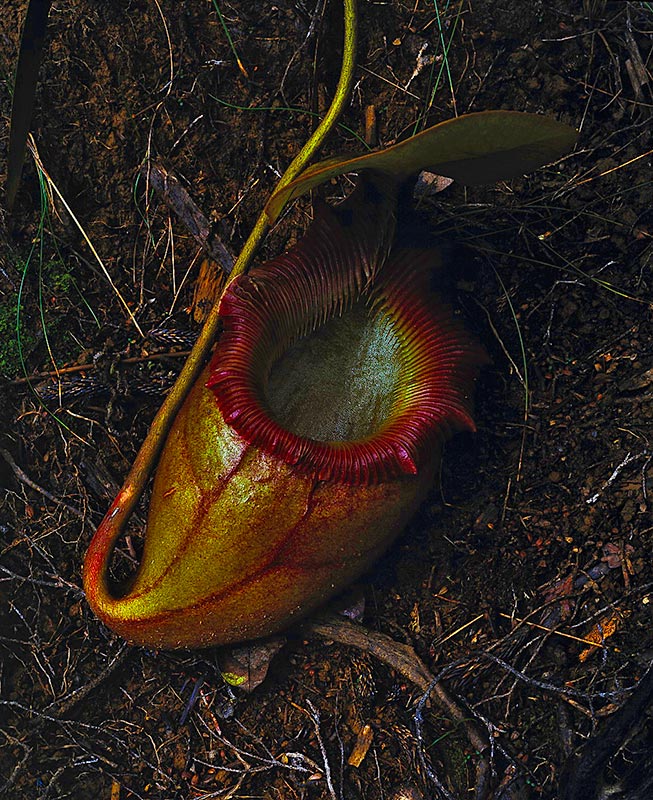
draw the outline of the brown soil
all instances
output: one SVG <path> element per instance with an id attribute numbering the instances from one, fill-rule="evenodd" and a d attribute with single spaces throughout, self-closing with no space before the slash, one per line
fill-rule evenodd
<path id="1" fill-rule="evenodd" d="M 159 326 L 198 329 L 193 298 L 202 254 L 187 229 L 146 185 L 140 169 L 155 160 L 179 178 L 228 246 L 237 252 L 269 193 L 330 99 L 337 77 L 341 30 L 339 3 L 162 3 L 91 3 L 63 0 L 54 4 L 33 129 L 41 161 L 103 261 L 114 290 L 62 202 L 42 194 L 32 158 L 26 165 L 17 213 L 0 227 L 0 368 L 3 378 L 0 444 L 11 460 L 0 459 L 1 647 L 0 782 L 14 798 L 367 798 L 439 797 L 438 780 L 454 797 L 555 798 L 562 796 L 561 766 L 617 715 L 653 658 L 651 522 L 653 393 L 651 143 L 653 7 L 641 2 L 583 3 L 483 0 L 454 4 L 362 2 L 358 78 L 352 103 L 325 152 L 358 152 L 367 106 L 375 106 L 379 144 L 388 144 L 420 127 L 472 110 L 505 108 L 550 114 L 581 129 L 578 151 L 558 164 L 511 183 L 470 191 L 454 185 L 422 204 L 448 247 L 457 305 L 493 357 L 477 388 L 477 435 L 460 435 L 447 446 L 441 484 L 397 544 L 356 589 L 366 597 L 365 628 L 411 645 L 433 675 L 445 670 L 442 686 L 478 720 L 494 748 L 479 756 L 466 728 L 431 703 L 416 726 L 421 689 L 373 654 L 293 630 L 263 684 L 248 696 L 223 681 L 215 652 L 171 653 L 128 648 L 92 616 L 80 590 L 80 567 L 91 535 L 123 479 L 159 403 L 136 389 L 164 381 L 181 363 L 174 346 L 144 342 L 116 294 L 120 293 L 143 331 Z M 6 0 L 0 17 L 2 174 L 10 111 L 10 84 L 26 2 Z M 21 376 L 85 364 L 94 388 L 56 398 L 43 405 Z M 622 750 L 600 761 L 607 781 L 620 781 L 651 749 L 653 722 L 643 709 Z M 306 226 L 311 206 L 302 200 L 268 238 L 263 255 L 279 251 Z M 367 724 L 372 740 L 358 767 L 347 763 L 357 743 L 363 747 Z M 478 787 L 479 762 L 493 765 L 488 787 Z M 215 7 L 220 8 L 243 69 L 225 35 Z"/>

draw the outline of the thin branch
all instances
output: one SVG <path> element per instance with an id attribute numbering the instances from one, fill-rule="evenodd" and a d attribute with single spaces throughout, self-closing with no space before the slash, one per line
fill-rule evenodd
<path id="1" fill-rule="evenodd" d="M 144 165 L 140 170 L 147 182 L 160 196 L 165 203 L 179 218 L 184 224 L 189 232 L 211 259 L 219 264 L 225 275 L 229 275 L 233 268 L 235 257 L 231 251 L 217 236 L 208 220 L 186 190 L 175 176 L 170 173 L 160 164 L 153 163 Z"/>
<path id="2" fill-rule="evenodd" d="M 609 760 L 618 750 L 639 719 L 643 717 L 644 713 L 653 700 L 653 667 L 649 667 L 632 694 L 619 710 L 608 719 L 600 732 L 590 737 L 579 756 L 572 755 L 564 766 L 559 783 L 562 790 L 561 800 L 589 800 L 597 796 L 597 788 L 602 779 L 604 770 Z"/>
<path id="3" fill-rule="evenodd" d="M 67 375 L 96 370 L 98 365 L 91 362 L 91 364 L 77 365 L 62 368 L 56 371 L 47 371 L 36 373 L 9 381 L 7 385 L 15 386 L 29 384 L 50 378 L 57 378 L 63 375 Z M 169 359 L 184 358 L 188 356 L 191 351 L 185 350 L 171 352 L 151 354 L 146 356 L 131 357 L 120 360 L 116 362 L 116 366 L 130 366 L 145 362 L 160 361 L 165 361 Z"/>
<path id="4" fill-rule="evenodd" d="M 63 507 L 82 520 L 86 519 L 85 513 L 75 507 L 70 505 L 33 481 L 16 463 L 8 451 L 0 447 L 0 454 L 11 468 L 18 480 L 29 487 L 42 495 L 54 503 Z"/>
<path id="5" fill-rule="evenodd" d="M 474 749 L 481 754 L 489 748 L 487 736 L 474 719 L 470 719 L 471 712 L 450 695 L 439 682 L 434 682 L 434 678 L 412 647 L 395 641 L 382 633 L 370 630 L 335 616 L 317 618 L 301 626 L 302 633 L 314 634 L 369 653 L 401 674 L 425 693 L 433 693 L 441 709 L 453 720 L 464 728 Z"/>

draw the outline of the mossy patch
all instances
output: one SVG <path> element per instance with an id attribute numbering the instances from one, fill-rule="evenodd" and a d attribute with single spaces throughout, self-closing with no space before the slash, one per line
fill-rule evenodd
<path id="1" fill-rule="evenodd" d="M 63 350 L 70 324 L 67 315 L 71 303 L 77 302 L 75 278 L 62 259 L 52 259 L 43 262 L 37 273 L 41 288 L 37 295 L 29 279 L 24 280 L 22 290 L 18 288 L 19 284 L 5 290 L 0 297 L 0 375 L 6 378 L 13 378 L 25 371 L 24 363 L 44 336 L 52 342 L 58 360 L 68 357 L 69 345 Z M 20 260 L 15 263 L 15 271 L 18 276 L 24 275 L 25 270 L 37 269 L 36 265 L 31 265 L 26 261 Z M 38 303 L 43 303 L 43 314 L 39 310 Z"/>
<path id="2" fill-rule="evenodd" d="M 22 371 L 22 354 L 31 349 L 37 341 L 33 331 L 29 327 L 26 317 L 22 314 L 18 315 L 18 293 L 3 296 L 0 306 L 0 374 L 6 378 L 13 378 Z"/>

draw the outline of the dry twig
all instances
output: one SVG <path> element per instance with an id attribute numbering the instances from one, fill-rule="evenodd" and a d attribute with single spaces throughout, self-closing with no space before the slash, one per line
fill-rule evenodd
<path id="1" fill-rule="evenodd" d="M 13 471 L 18 480 L 56 504 L 63 507 L 82 520 L 86 519 L 85 513 L 79 509 L 67 503 L 33 481 L 16 463 L 8 451 L 0 447 L 0 454 Z"/>

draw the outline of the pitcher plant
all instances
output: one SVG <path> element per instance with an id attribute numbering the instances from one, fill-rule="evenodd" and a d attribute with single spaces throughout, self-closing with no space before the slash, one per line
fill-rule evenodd
<path id="1" fill-rule="evenodd" d="M 434 288 L 445 266 L 428 237 L 416 232 L 405 191 L 422 168 L 468 185 L 506 179 L 562 157 L 574 145 L 575 130 L 543 116 L 502 111 L 471 114 L 444 122 L 390 148 L 361 156 L 331 159 L 305 168 L 308 159 L 338 115 L 350 88 L 356 20 L 348 0 L 343 75 L 326 125 L 306 146 L 268 202 L 188 364 L 159 414 L 126 482 L 94 536 L 85 560 L 84 585 L 89 603 L 100 619 L 131 643 L 167 648 L 204 646 L 236 642 L 275 633 L 322 604 L 368 568 L 406 524 L 435 483 L 443 442 L 457 430 L 473 430 L 472 399 L 474 381 L 485 358 L 483 350 Z M 289 200 L 346 171 L 359 173 L 357 188 L 347 200 L 333 208 L 317 200 L 314 220 L 305 235 L 286 253 L 246 271 L 256 245 Z M 143 554 L 137 572 L 124 586 L 114 585 L 109 574 L 114 546 L 161 450 L 149 508 Z"/>

